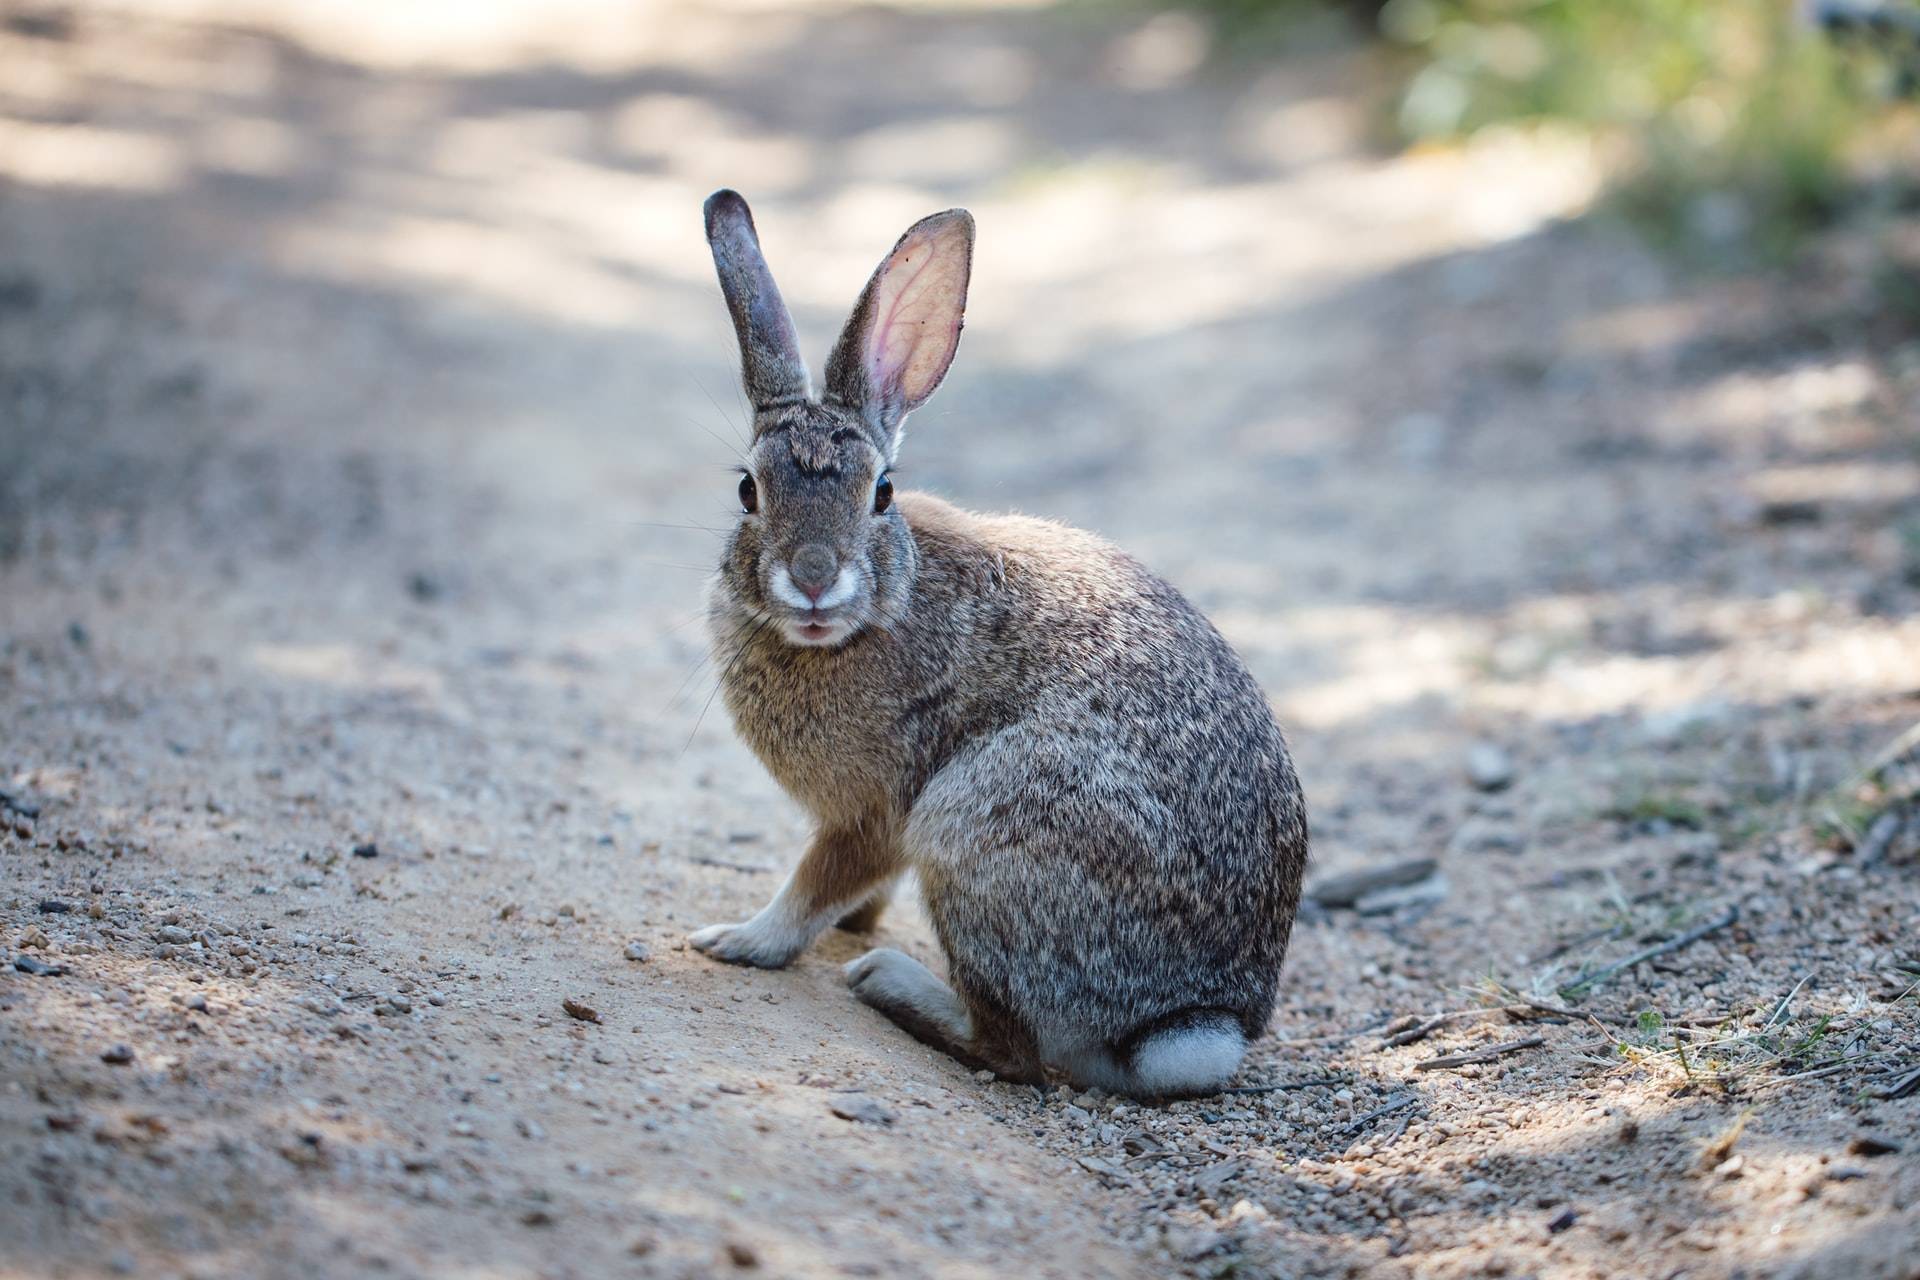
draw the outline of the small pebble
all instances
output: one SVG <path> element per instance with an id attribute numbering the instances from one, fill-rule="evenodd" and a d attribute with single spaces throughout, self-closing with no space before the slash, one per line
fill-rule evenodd
<path id="1" fill-rule="evenodd" d="M 1469 782 L 1477 789 L 1484 792 L 1494 792 L 1504 790 L 1512 784 L 1515 774 L 1513 762 L 1507 752 L 1497 744 L 1483 741 L 1473 744 L 1466 754 L 1465 769 Z"/>
<path id="2" fill-rule="evenodd" d="M 356 843 L 351 850 L 353 857 L 371 859 L 379 856 L 379 850 L 376 843 L 372 842 Z"/>
<path id="3" fill-rule="evenodd" d="M 833 1098 L 829 1103 L 830 1112 L 840 1118 L 858 1123 L 882 1126 L 893 1124 L 895 1116 L 875 1100 L 863 1094 L 848 1094 Z"/>
<path id="4" fill-rule="evenodd" d="M 100 1060 L 105 1063 L 117 1065 L 131 1063 L 135 1058 L 134 1050 L 128 1045 L 121 1043 L 110 1046 L 100 1054 Z"/>
<path id="5" fill-rule="evenodd" d="M 635 962 L 646 962 L 650 957 L 650 949 L 643 943 L 636 940 L 626 943 L 623 954 L 627 960 Z"/>

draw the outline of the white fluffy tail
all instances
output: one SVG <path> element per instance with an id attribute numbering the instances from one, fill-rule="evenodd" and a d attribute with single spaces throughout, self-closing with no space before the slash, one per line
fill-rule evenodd
<path id="1" fill-rule="evenodd" d="M 1121 1056 L 1103 1047 L 1065 1056 L 1062 1064 L 1078 1084 L 1143 1098 L 1189 1097 L 1219 1092 L 1230 1080 L 1246 1054 L 1247 1042 L 1237 1021 L 1230 1014 L 1209 1012 L 1145 1034 Z"/>
<path id="2" fill-rule="evenodd" d="M 1128 1073 L 1134 1085 L 1130 1092 L 1156 1096 L 1182 1096 L 1214 1093 L 1225 1087 L 1243 1060 L 1247 1044 L 1239 1025 L 1224 1015 L 1217 1019 L 1150 1034 L 1135 1047 Z"/>

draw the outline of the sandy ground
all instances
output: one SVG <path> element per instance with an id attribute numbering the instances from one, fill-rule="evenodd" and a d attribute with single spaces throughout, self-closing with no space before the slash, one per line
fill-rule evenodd
<path id="1" fill-rule="evenodd" d="M 1199 1276 L 1908 1277 L 1920 1274 L 1920 1095 L 1890 1096 L 1920 1063 L 1920 822 L 1869 856 L 1818 829 L 1865 764 L 1920 716 L 1920 348 L 1874 306 L 1843 244 L 1778 279 L 1689 278 L 1580 213 L 1594 180 L 1579 151 L 1520 140 L 1397 160 L 1367 150 L 1362 66 L 1337 46 L 1269 63 L 1210 63 L 1190 22 L 1029 7 L 338 5 L 155 0 L 133 11 L 0 6 L 0 951 L 0 1113 L 0 1276 Z M 1289 726 L 1311 801 L 1321 875 L 1433 857 L 1440 872 L 1402 897 L 1304 915 L 1274 1025 L 1230 1095 L 1162 1108 L 974 1080 L 849 1000 L 836 967 L 867 944 L 836 935 L 784 974 L 718 968 L 680 945 L 688 929 L 756 908 L 800 847 L 802 822 L 710 705 L 697 610 L 742 418 L 697 205 L 722 182 L 747 190 L 808 344 L 821 352 L 879 252 L 917 215 L 965 202 L 982 226 L 968 335 L 951 381 L 914 423 L 901 482 L 1098 528 L 1171 577 L 1241 646 Z M 910 905 L 883 922 L 882 940 L 935 956 Z M 1605 966 L 1694 931 L 1699 939 L 1582 986 Z M 1429 1060 L 1519 1043 L 1481 1063 Z"/>

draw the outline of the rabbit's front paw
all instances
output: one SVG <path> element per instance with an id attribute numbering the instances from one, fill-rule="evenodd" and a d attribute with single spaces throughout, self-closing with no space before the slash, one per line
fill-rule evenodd
<path id="1" fill-rule="evenodd" d="M 745 922 L 707 926 L 689 935 L 688 941 L 696 950 L 723 962 L 766 968 L 785 968 L 804 946 L 804 940 L 794 937 L 791 930 L 770 926 L 760 917 Z"/>

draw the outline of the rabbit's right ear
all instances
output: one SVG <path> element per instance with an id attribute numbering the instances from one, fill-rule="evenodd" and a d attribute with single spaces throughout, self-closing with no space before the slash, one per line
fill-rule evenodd
<path id="1" fill-rule="evenodd" d="M 704 205 L 705 227 L 722 290 L 732 317 L 741 352 L 743 383 L 755 410 L 810 397 L 807 367 L 799 352 L 793 321 L 763 256 L 748 204 L 736 191 L 723 188 L 709 196 Z"/>
<path id="2" fill-rule="evenodd" d="M 955 356 L 963 324 L 974 239 L 974 220 L 965 209 L 953 209 L 924 218 L 906 232 L 871 278 L 826 365 L 826 397 L 861 414 L 887 458 L 892 459 L 904 417 L 927 399 L 938 386 Z"/>

